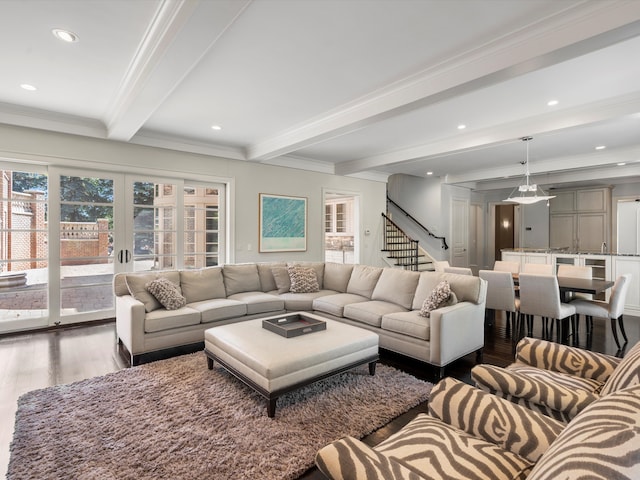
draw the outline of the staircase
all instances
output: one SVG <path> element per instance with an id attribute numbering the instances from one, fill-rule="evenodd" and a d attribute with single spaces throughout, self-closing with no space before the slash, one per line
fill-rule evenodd
<path id="1" fill-rule="evenodd" d="M 382 213 L 385 223 L 384 230 L 383 251 L 392 265 L 401 268 L 414 271 L 434 270 L 432 260 L 418 245 L 418 241 L 411 238 L 400 228 L 384 213 Z"/>

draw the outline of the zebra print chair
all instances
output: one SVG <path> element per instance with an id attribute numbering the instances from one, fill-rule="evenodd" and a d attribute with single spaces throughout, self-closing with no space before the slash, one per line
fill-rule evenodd
<path id="1" fill-rule="evenodd" d="M 640 435 L 637 428 L 640 415 L 640 385 L 616 392 L 593 403 L 567 425 L 451 378 L 446 378 L 433 388 L 429 401 L 429 414 L 420 414 L 399 431 L 373 448 L 352 437 L 345 437 L 321 449 L 316 456 L 316 464 L 323 474 L 333 480 L 461 480 L 521 480 L 636 479 L 640 478 Z"/>
<path id="2" fill-rule="evenodd" d="M 640 383 L 640 342 L 631 348 L 623 359 L 547 341 L 525 337 L 516 346 L 515 362 L 505 368 L 485 364 L 475 366 L 471 372 L 472 379 L 479 388 L 563 422 L 568 422 L 587 406 L 598 399 L 614 392 Z"/>

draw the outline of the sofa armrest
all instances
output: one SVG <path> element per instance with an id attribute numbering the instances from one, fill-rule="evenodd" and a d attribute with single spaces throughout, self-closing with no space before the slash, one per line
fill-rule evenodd
<path id="1" fill-rule="evenodd" d="M 121 296 L 116 296 L 116 328 L 117 336 L 126 347 L 131 355 L 143 353 L 144 349 L 144 335 L 145 333 L 144 326 L 146 311 L 143 303 L 137 300 L 132 295 L 123 295 Z"/>
<path id="2" fill-rule="evenodd" d="M 454 427 L 499 446 L 528 460 L 535 463 L 566 426 L 566 424 L 508 401 L 452 378 L 445 378 L 432 389 L 429 399 L 429 414 Z"/>
<path id="3" fill-rule="evenodd" d="M 534 376 L 491 365 L 477 365 L 472 370 L 472 379 L 478 387 L 491 393 L 499 395 L 505 398 L 512 397 L 520 399 L 526 402 L 544 406 L 549 409 L 564 413 L 563 418 L 572 418 L 600 397 L 596 394 L 579 388 L 572 388 L 544 378 L 545 370 L 540 370 L 541 377 Z"/>
<path id="4" fill-rule="evenodd" d="M 484 325 L 485 303 L 477 304 L 465 301 L 452 305 L 436 309 L 430 312 L 430 363 L 440 366 L 444 366 L 457 359 L 474 351 L 481 349 L 484 345 Z"/>
<path id="5" fill-rule="evenodd" d="M 316 455 L 315 462 L 320 471 L 327 477 L 334 480 L 368 480 L 375 478 L 389 480 L 408 480 L 429 479 L 409 468 L 403 463 L 392 457 L 388 457 L 373 449 L 355 438 L 347 436 L 324 447 Z"/>
<path id="6" fill-rule="evenodd" d="M 604 383 L 620 362 L 620 358 L 579 348 L 533 338 L 525 337 L 519 341 L 516 347 L 516 363 L 521 363 L 543 369 L 596 380 Z"/>

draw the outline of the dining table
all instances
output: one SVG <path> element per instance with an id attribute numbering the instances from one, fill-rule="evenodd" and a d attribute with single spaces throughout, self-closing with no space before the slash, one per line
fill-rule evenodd
<path id="1" fill-rule="evenodd" d="M 596 295 L 604 292 L 613 286 L 615 282 L 610 280 L 577 278 L 573 277 L 565 277 L 557 276 L 561 301 L 565 302 L 569 301 L 571 293 L 583 293 Z"/>

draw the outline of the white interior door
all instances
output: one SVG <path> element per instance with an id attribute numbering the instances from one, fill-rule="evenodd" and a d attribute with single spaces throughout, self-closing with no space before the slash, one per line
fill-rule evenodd
<path id="1" fill-rule="evenodd" d="M 451 265 L 459 267 L 469 267 L 469 200 L 465 199 L 452 199 L 451 208 L 451 228 L 452 248 Z"/>

